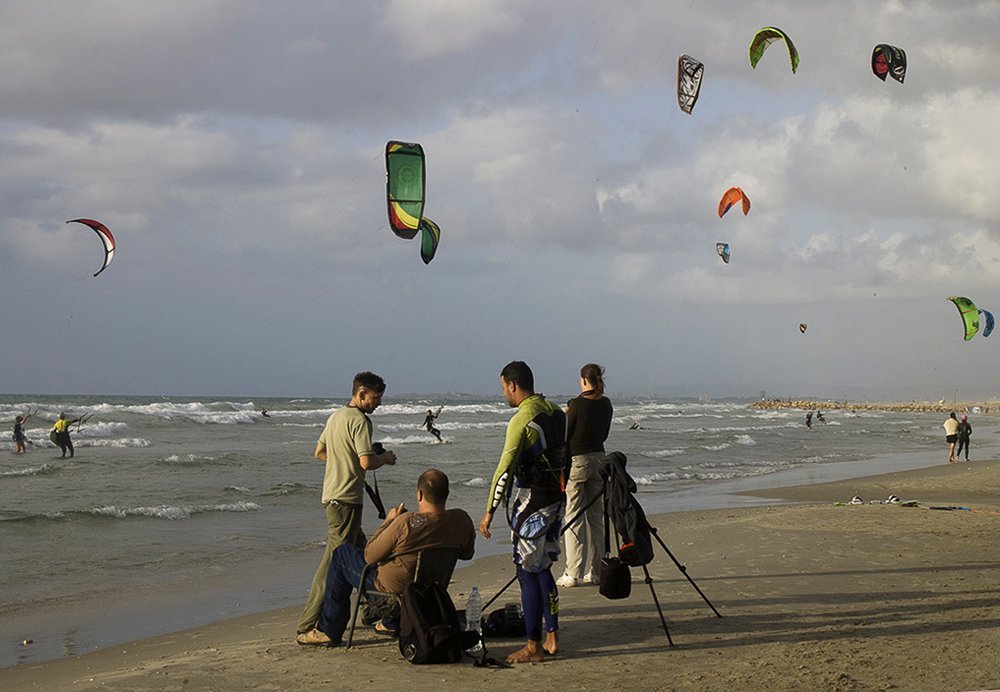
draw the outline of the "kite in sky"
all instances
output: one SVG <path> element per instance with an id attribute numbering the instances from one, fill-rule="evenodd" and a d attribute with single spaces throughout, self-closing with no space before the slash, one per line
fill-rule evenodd
<path id="1" fill-rule="evenodd" d="M 994 316 L 990 311 L 980 309 L 977 311 L 985 317 L 985 325 L 982 333 L 983 337 L 988 337 L 991 333 L 995 325 Z"/>
<path id="2" fill-rule="evenodd" d="M 972 339 L 979 329 L 978 311 L 976 305 L 969 299 L 965 297 L 955 296 L 949 296 L 948 300 L 952 301 L 958 309 L 963 320 L 964 328 L 964 340 L 968 341 Z"/>
<path id="3" fill-rule="evenodd" d="M 684 113 L 691 114 L 699 95 L 704 68 L 704 64 L 683 53 L 678 59 L 677 95 L 679 106 Z"/>
<path id="4" fill-rule="evenodd" d="M 905 50 L 886 44 L 879 44 L 874 47 L 871 62 L 872 72 L 884 82 L 888 75 L 901 84 L 904 82 L 907 64 Z"/>
<path id="5" fill-rule="evenodd" d="M 102 266 L 94 275 L 95 278 L 108 267 L 114 257 L 115 249 L 115 241 L 111 233 L 105 225 L 98 221 L 85 218 L 69 220 L 65 223 L 80 223 L 86 225 L 96 232 L 103 244 L 105 253 L 104 260 Z"/>
<path id="6" fill-rule="evenodd" d="M 751 67 L 755 69 L 757 64 L 770 44 L 780 40 L 784 41 L 788 49 L 792 72 L 795 73 L 799 64 L 799 54 L 791 39 L 780 29 L 775 27 L 765 27 L 756 32 L 749 46 L 749 56 Z"/>
<path id="7" fill-rule="evenodd" d="M 807 329 L 807 324 L 803 323 L 799 323 L 799 329 L 800 333 L 805 333 Z"/>
<path id="8" fill-rule="evenodd" d="M 437 224 L 423 216 L 425 192 L 425 166 L 423 150 L 421 144 L 389 141 L 386 146 L 387 204 L 390 227 L 398 237 L 408 240 L 413 239 L 419 230 L 421 234 L 421 257 L 426 265 L 434 258 L 440 239 L 440 229 Z"/>
<path id="9" fill-rule="evenodd" d="M 421 239 L 421 260 L 428 265 L 436 253 L 440 238 L 440 229 L 436 223 L 431 220 L 426 218 L 422 218 L 420 223 Z"/>
<path id="10" fill-rule="evenodd" d="M 731 255 L 729 244 L 720 242 L 716 244 L 717 255 L 718 254 L 725 264 L 729 264 Z"/>
<path id="11" fill-rule="evenodd" d="M 718 208 L 718 214 L 720 218 L 738 201 L 742 201 L 742 207 L 744 215 L 748 214 L 751 205 L 749 199 L 740 187 L 732 187 L 725 192 L 720 200 Z"/>

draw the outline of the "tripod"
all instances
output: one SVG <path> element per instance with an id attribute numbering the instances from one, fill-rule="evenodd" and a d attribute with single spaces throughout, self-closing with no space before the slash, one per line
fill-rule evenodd
<path id="1" fill-rule="evenodd" d="M 590 507 L 600 499 L 603 500 L 603 517 L 605 533 L 605 551 L 610 554 L 610 520 L 608 486 L 609 478 L 612 474 L 610 467 L 616 461 L 609 461 L 613 456 L 608 456 L 603 463 L 601 471 L 603 483 L 601 491 L 573 516 L 566 523 L 559 535 L 564 534 L 571 526 L 582 518 Z M 679 561 L 658 534 L 658 530 L 649 523 L 641 509 L 641 507 L 630 489 L 629 498 L 638 511 L 640 528 L 644 527 L 668 555 L 675 565 L 718 618 L 723 617 L 687 572 L 687 567 Z M 661 606 L 653 585 L 653 581 L 646 563 L 641 564 L 645 579 L 658 613 L 669 646 L 674 646 Z M 495 595 L 484 604 L 483 611 L 498 599 L 517 579 L 516 573 Z M 623 465 L 617 465 L 620 472 L 625 474 Z"/>

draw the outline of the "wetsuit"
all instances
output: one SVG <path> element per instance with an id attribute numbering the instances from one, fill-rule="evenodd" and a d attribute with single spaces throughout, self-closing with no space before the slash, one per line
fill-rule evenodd
<path id="1" fill-rule="evenodd" d="M 511 519 L 513 556 L 521 592 L 527 638 L 534 641 L 542 640 L 541 625 L 544 617 L 546 632 L 558 631 L 558 592 L 550 567 L 560 554 L 559 536 L 565 508 L 565 479 L 567 474 L 566 417 L 562 411 L 537 393 L 522 400 L 507 427 L 504 449 L 493 477 L 487 503 L 487 511 L 492 515 L 503 503 L 511 487 L 513 491 Z"/>
<path id="2" fill-rule="evenodd" d="M 958 439 L 958 446 L 955 455 L 956 459 L 963 454 L 963 448 L 964 450 L 966 462 L 968 458 L 970 444 L 970 440 L 972 432 L 972 426 L 965 420 L 961 421 L 959 424 L 957 429 Z"/>
<path id="3" fill-rule="evenodd" d="M 69 432 L 69 428 L 75 420 L 71 421 L 64 418 L 59 418 L 54 424 L 53 429 L 55 436 L 55 443 L 59 446 L 62 451 L 62 455 L 64 458 L 68 449 L 71 459 L 74 455 L 74 449 Z"/>

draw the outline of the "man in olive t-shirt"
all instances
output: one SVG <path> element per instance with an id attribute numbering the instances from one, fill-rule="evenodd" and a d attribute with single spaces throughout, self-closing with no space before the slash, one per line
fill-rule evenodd
<path id="1" fill-rule="evenodd" d="M 371 437 L 372 425 L 368 415 L 379 407 L 385 390 L 385 381 L 371 371 L 356 374 L 353 382 L 351 402 L 331 415 L 317 443 L 314 456 L 325 463 L 322 499 L 327 519 L 328 535 L 323 557 L 314 575 L 307 601 L 297 627 L 297 633 L 301 635 L 313 629 L 320 617 L 331 554 L 337 546 L 347 543 L 363 548 L 366 543 L 361 526 L 366 471 L 395 464 L 397 458 L 392 451 L 374 454 Z"/>

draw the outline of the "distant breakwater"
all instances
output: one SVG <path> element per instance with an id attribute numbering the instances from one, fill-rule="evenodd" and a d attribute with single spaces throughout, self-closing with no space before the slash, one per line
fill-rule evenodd
<path id="1" fill-rule="evenodd" d="M 825 401 L 802 399 L 766 399 L 751 403 L 748 407 L 755 409 L 837 410 L 912 412 L 933 412 L 948 413 L 953 412 L 1000 415 L 1000 402 L 995 401 L 981 402 L 947 402 L 943 400 L 936 402 L 917 401 L 903 402 L 871 402 Z"/>

